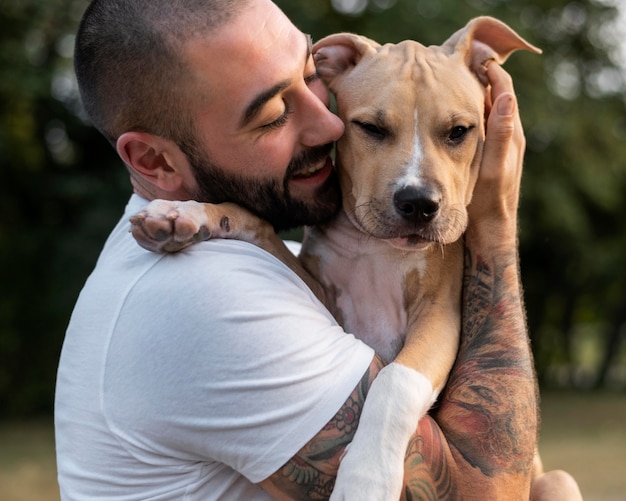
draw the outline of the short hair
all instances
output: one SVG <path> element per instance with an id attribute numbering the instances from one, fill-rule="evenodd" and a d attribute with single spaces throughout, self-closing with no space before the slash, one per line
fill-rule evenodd
<path id="1" fill-rule="evenodd" d="M 248 4 L 250 0 L 93 0 L 85 11 L 77 33 L 74 60 L 74 65 L 83 106 L 94 126 L 114 145 L 121 133 L 129 131 L 147 132 L 173 140 L 181 146 L 195 137 L 191 115 L 190 74 L 182 55 L 182 48 L 186 42 L 196 38 L 205 38 L 236 15 Z"/>

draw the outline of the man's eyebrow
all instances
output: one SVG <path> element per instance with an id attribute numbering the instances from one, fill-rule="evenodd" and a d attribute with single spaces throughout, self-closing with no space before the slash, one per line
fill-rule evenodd
<path id="1" fill-rule="evenodd" d="M 292 83 L 289 81 L 285 81 L 279 83 L 255 97 L 253 101 L 246 107 L 240 125 L 241 129 L 242 128 L 249 124 L 260 112 L 264 105 L 289 86 Z M 305 67 L 312 53 L 312 40 L 311 35 L 305 33 L 306 44 Z"/>
<path id="2" fill-rule="evenodd" d="M 287 82 L 282 82 L 265 91 L 260 94 L 247 106 L 240 124 L 241 129 L 242 128 L 249 124 L 260 112 L 266 103 L 268 102 L 290 85 L 290 82 L 286 81 Z"/>

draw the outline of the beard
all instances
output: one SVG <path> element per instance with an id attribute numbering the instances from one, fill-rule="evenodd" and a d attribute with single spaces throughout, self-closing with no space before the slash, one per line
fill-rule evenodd
<path id="1" fill-rule="evenodd" d="M 223 169 L 213 164 L 202 150 L 195 148 L 189 148 L 187 153 L 198 187 L 194 199 L 201 202 L 216 203 L 231 202 L 240 205 L 270 223 L 276 231 L 289 229 L 304 225 L 314 225 L 327 222 L 337 214 L 341 204 L 341 196 L 337 174 L 334 170 L 327 180 L 316 191 L 311 201 L 298 200 L 290 195 L 289 182 L 296 174 L 328 157 L 333 145 L 325 145 L 304 151 L 290 162 L 282 182 L 255 178 L 246 178 L 228 173 Z"/>

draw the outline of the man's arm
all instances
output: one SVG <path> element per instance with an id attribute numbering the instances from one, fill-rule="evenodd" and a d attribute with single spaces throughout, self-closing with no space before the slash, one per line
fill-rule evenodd
<path id="1" fill-rule="evenodd" d="M 472 495 L 479 499 L 528 499 L 532 464 L 537 438 L 537 396 L 533 362 L 527 333 L 518 265 L 517 242 L 517 211 L 523 154 L 525 143 L 509 76 L 499 66 L 491 64 L 488 73 L 493 86 L 494 108 L 489 118 L 488 137 L 479 179 L 470 208 L 470 223 L 465 237 L 466 251 L 464 274 L 463 318 L 461 342 L 457 359 L 435 417 L 436 423 L 427 418 L 422 420 L 407 454 L 405 475 L 407 499 L 472 499 Z"/>
<path id="2" fill-rule="evenodd" d="M 357 427 L 360 414 L 368 391 L 374 378 L 382 368 L 384 364 L 380 358 L 375 356 L 369 368 L 346 402 L 331 421 L 291 459 L 274 474 L 260 484 L 263 488 L 278 500 L 319 500 L 328 498 L 334 485 L 340 459 L 347 445 L 351 442 Z"/>

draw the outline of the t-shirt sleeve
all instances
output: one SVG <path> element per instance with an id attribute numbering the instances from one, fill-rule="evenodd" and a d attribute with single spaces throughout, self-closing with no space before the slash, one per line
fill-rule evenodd
<path id="1" fill-rule="evenodd" d="M 163 258 L 134 285 L 126 300 L 108 350 L 104 387 L 105 409 L 111 426 L 133 453 L 153 462 L 156 457 L 175 457 L 199 461 L 218 461 L 228 465 L 254 482 L 260 482 L 275 472 L 305 444 L 333 417 L 359 382 L 372 360 L 373 351 L 342 329 L 297 276 L 269 254 L 242 242 L 217 240 L 197 245 L 185 252 Z"/>

